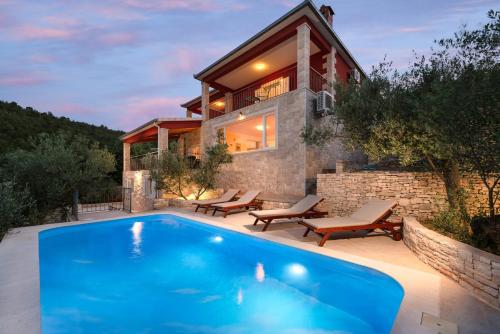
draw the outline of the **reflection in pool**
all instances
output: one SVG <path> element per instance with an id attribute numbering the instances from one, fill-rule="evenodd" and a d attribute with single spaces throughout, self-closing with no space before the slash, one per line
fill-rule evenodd
<path id="1" fill-rule="evenodd" d="M 42 321 L 43 334 L 62 333 L 276 333 L 311 333 L 315 334 L 338 333 L 389 333 L 403 297 L 403 291 L 399 284 L 389 276 L 368 268 L 230 231 L 171 215 L 153 215 L 91 224 L 52 229 L 40 233 L 40 266 Z"/>

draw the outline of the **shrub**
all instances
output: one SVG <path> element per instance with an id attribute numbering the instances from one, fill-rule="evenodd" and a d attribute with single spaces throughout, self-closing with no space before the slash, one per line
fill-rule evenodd
<path id="1" fill-rule="evenodd" d="M 185 192 L 191 192 L 197 200 L 208 190 L 215 188 L 216 177 L 219 174 L 221 165 L 232 161 L 232 156 L 228 153 L 226 144 L 216 144 L 206 149 L 205 156 L 202 161 L 193 160 L 183 154 L 179 149 L 177 143 L 173 142 L 167 151 L 161 152 L 161 156 L 158 158 L 154 155 L 146 156 L 145 163 L 150 172 L 151 177 L 155 182 L 157 190 L 158 189 L 185 199 L 190 195 Z"/>
<path id="2" fill-rule="evenodd" d="M 18 191 L 16 188 L 15 183 L 11 181 L 6 181 L 4 182 L 0 182 L 0 241 L 3 237 L 3 236 L 10 228 L 23 226 L 32 224 L 35 220 L 36 213 L 35 208 L 35 202 L 30 195 L 28 188 Z"/>

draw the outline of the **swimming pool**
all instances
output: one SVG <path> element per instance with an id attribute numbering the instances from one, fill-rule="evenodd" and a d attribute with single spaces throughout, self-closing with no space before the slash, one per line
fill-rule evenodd
<path id="1" fill-rule="evenodd" d="M 324 334 L 329 333 L 389 333 L 403 297 L 402 287 L 391 277 L 372 269 L 172 215 L 163 214 L 121 219 L 99 223 L 57 228 L 39 232 L 39 242 L 42 334 L 65 333 L 211 333 L 247 334 L 252 333 Z"/>

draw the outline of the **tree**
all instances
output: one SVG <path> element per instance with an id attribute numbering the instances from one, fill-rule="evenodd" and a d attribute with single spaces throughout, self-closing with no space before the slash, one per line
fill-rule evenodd
<path id="1" fill-rule="evenodd" d="M 480 29 L 468 31 L 464 28 L 455 34 L 453 38 L 440 40 L 429 56 L 416 57 L 415 61 L 403 74 L 393 70 L 390 63 L 384 62 L 372 71 L 371 75 L 359 85 L 353 82 L 346 85 L 336 84 L 337 100 L 330 124 L 317 129 L 305 128 L 301 135 L 307 143 L 320 145 L 336 137 L 343 137 L 349 147 L 362 147 L 371 159 L 378 161 L 388 157 L 397 157 L 402 165 L 409 165 L 423 159 L 429 164 L 430 168 L 444 180 L 450 206 L 467 216 L 463 199 L 463 191 L 460 185 L 460 172 L 465 169 L 479 174 L 488 188 L 490 215 L 494 217 L 495 188 L 498 184 L 499 158 L 499 148 L 498 143 L 500 126 L 498 109 L 500 104 L 499 78 L 500 36 L 500 14 L 491 10 L 488 14 L 490 21 Z"/>
<path id="2" fill-rule="evenodd" d="M 146 165 L 149 169 L 151 178 L 155 182 L 157 190 L 162 190 L 167 193 L 175 195 L 187 200 L 188 192 L 193 193 L 196 199 L 203 195 L 206 191 L 215 188 L 216 178 L 219 173 L 222 164 L 231 162 L 232 158 L 228 152 L 226 144 L 216 144 L 206 149 L 205 156 L 201 162 L 185 156 L 179 149 L 177 143 L 171 143 L 169 149 L 161 153 L 159 157 L 151 154 L 146 157 Z"/>
<path id="3" fill-rule="evenodd" d="M 115 160 L 113 155 L 105 149 L 101 149 L 97 145 L 82 137 L 75 137 L 71 138 L 67 135 L 61 133 L 56 135 L 50 135 L 42 134 L 32 141 L 32 150 L 17 150 L 7 154 L 3 159 L 1 173 L 4 180 L 16 180 L 19 187 L 28 187 L 31 195 L 36 201 L 38 211 L 44 215 L 55 209 L 62 209 L 63 214 L 67 214 L 68 208 L 72 203 L 72 196 L 75 191 L 83 191 L 100 185 L 115 169 Z"/>
<path id="4" fill-rule="evenodd" d="M 5 182 L 0 182 L 0 241 L 9 228 L 22 226 L 31 224 L 35 215 L 35 202 L 32 198 L 27 188 L 17 190 L 14 181 L 7 181 Z"/>

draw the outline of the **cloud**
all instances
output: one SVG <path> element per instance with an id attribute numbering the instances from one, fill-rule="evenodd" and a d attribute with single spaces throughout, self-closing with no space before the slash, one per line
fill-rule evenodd
<path id="1" fill-rule="evenodd" d="M 243 10 L 249 7 L 247 5 L 238 1 L 195 0 L 185 1 L 187 0 L 150 0 L 146 1 L 140 0 L 126 0 L 126 4 L 131 7 L 145 10 L 158 11 L 171 11 L 178 10 L 198 12 L 211 12 L 233 10 Z"/>
<path id="2" fill-rule="evenodd" d="M 112 32 L 108 33 L 105 33 L 98 36 L 97 39 L 100 45 L 111 46 L 116 46 L 131 45 L 137 43 L 139 39 L 137 34 L 132 32 Z"/>
<path id="3" fill-rule="evenodd" d="M 405 33 L 416 33 L 426 31 L 428 30 L 428 27 L 420 26 L 421 27 L 417 26 L 413 27 L 402 27 L 397 29 L 398 32 Z"/>
<path id="4" fill-rule="evenodd" d="M 33 73 L 27 72 L 11 72 L 9 73 L 4 73 L 0 74 L 0 86 L 9 86 L 14 87 L 27 86 L 31 86 L 43 84 L 53 80 L 53 78 L 43 73 L 31 72 Z"/>
<path id="5" fill-rule="evenodd" d="M 33 55 L 29 55 L 27 58 L 30 62 L 40 64 L 48 64 L 56 62 L 57 58 L 55 56 L 46 54 L 31 54 Z"/>
<path id="6" fill-rule="evenodd" d="M 189 97 L 134 97 L 127 100 L 125 104 L 113 109 L 122 110 L 117 122 L 118 127 L 127 130 L 132 129 L 152 119 L 162 117 L 185 117 L 185 112 L 179 105 L 189 100 Z"/>
<path id="7" fill-rule="evenodd" d="M 43 27 L 32 25 L 25 25 L 16 28 L 14 33 L 17 38 L 26 40 L 27 39 L 68 39 L 70 38 L 75 34 L 71 31 L 66 29 L 60 28 Z"/>

